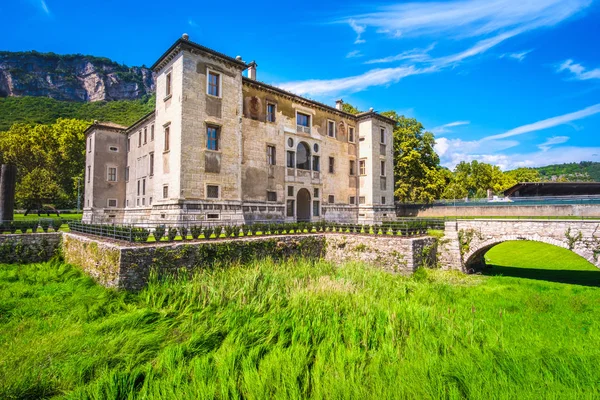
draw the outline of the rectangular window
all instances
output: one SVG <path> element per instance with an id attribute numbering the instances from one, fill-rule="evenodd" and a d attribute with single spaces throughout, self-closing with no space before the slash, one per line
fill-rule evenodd
<path id="1" fill-rule="evenodd" d="M 163 188 L 163 197 L 164 199 L 168 198 L 169 194 L 168 185 L 164 185 Z"/>
<path id="2" fill-rule="evenodd" d="M 290 168 L 295 168 L 295 153 L 292 151 L 287 151 L 287 167 Z"/>
<path id="3" fill-rule="evenodd" d="M 117 207 L 117 199 L 108 199 L 108 207 L 114 208 Z"/>
<path id="4" fill-rule="evenodd" d="M 355 160 L 350 160 L 349 163 L 349 174 L 352 176 L 354 176 L 356 172 L 355 167 Z"/>
<path id="5" fill-rule="evenodd" d="M 313 203 L 313 216 L 320 216 L 320 201 L 314 200 Z"/>
<path id="6" fill-rule="evenodd" d="M 92 151 L 92 138 L 91 136 L 89 137 L 88 152 L 90 152 Z"/>
<path id="7" fill-rule="evenodd" d="M 334 157 L 329 157 L 329 173 L 333 174 L 334 172 L 335 174 L 335 161 Z"/>
<path id="8" fill-rule="evenodd" d="M 214 72 L 210 71 L 209 70 L 208 77 L 208 94 L 214 96 L 219 97 L 220 95 L 220 75 Z"/>
<path id="9" fill-rule="evenodd" d="M 328 120 L 327 129 L 328 136 L 334 138 L 336 137 L 336 125 L 334 121 L 332 121 Z"/>
<path id="10" fill-rule="evenodd" d="M 146 205 L 145 204 L 145 198 L 142 198 L 142 206 Z"/>
<path id="11" fill-rule="evenodd" d="M 359 163 L 359 174 L 362 176 L 366 175 L 366 164 L 365 160 L 360 160 Z"/>
<path id="12" fill-rule="evenodd" d="M 131 140 L 129 136 L 127 139 L 127 152 L 130 152 L 131 148 Z"/>
<path id="13" fill-rule="evenodd" d="M 148 143 L 147 142 L 147 127 L 145 127 L 144 130 L 144 144 Z"/>
<path id="14" fill-rule="evenodd" d="M 142 195 L 145 196 L 146 192 L 146 179 L 143 179 L 142 182 Z"/>
<path id="15" fill-rule="evenodd" d="M 335 200 L 335 199 L 334 195 L 329 195 L 328 198 L 328 203 L 330 204 L 334 204 Z"/>
<path id="16" fill-rule="evenodd" d="M 149 205 L 152 205 L 153 197 L 149 197 Z"/>
<path id="17" fill-rule="evenodd" d="M 136 205 L 139 206 L 140 206 L 140 198 L 137 198 L 136 201 Z"/>
<path id="18" fill-rule="evenodd" d="M 295 201 L 293 200 L 287 200 L 286 207 L 286 216 L 289 217 L 294 217 L 295 205 Z"/>
<path id="19" fill-rule="evenodd" d="M 141 129 L 138 133 L 138 147 L 141 147 L 142 141 L 142 133 Z"/>
<path id="20" fill-rule="evenodd" d="M 355 200 L 356 200 L 355 196 L 350 196 L 349 199 L 349 204 L 353 205 L 355 204 Z"/>
<path id="21" fill-rule="evenodd" d="M 310 134 L 311 132 L 311 118 L 308 114 L 297 113 L 297 132 L 300 133 Z"/>
<path id="22" fill-rule="evenodd" d="M 152 152 L 150 153 L 149 154 L 149 175 L 152 176 L 153 176 L 154 172 L 154 153 Z"/>
<path id="23" fill-rule="evenodd" d="M 138 180 L 137 183 L 137 196 L 140 196 L 141 191 L 140 188 L 140 180 Z"/>
<path id="24" fill-rule="evenodd" d="M 356 142 L 355 141 L 355 128 L 353 127 L 349 127 L 348 130 L 348 141 L 352 143 Z"/>
<path id="25" fill-rule="evenodd" d="M 275 146 L 269 145 L 267 145 L 267 157 L 268 165 L 276 165 L 276 150 Z"/>
<path id="26" fill-rule="evenodd" d="M 277 200 L 277 193 L 273 191 L 267 191 L 267 201 L 270 202 L 276 202 Z"/>
<path id="27" fill-rule="evenodd" d="M 294 187 L 292 186 L 288 186 L 287 194 L 289 197 L 293 197 L 294 195 Z"/>
<path id="28" fill-rule="evenodd" d="M 166 87 L 165 96 L 167 97 L 171 95 L 172 91 L 172 82 L 171 73 L 169 72 L 166 76 Z"/>
<path id="29" fill-rule="evenodd" d="M 386 144 L 386 136 L 385 134 L 386 132 L 384 128 L 381 128 L 380 131 L 380 143 L 382 144 Z"/>
<path id="30" fill-rule="evenodd" d="M 319 198 L 319 188 L 314 188 L 313 195 L 314 198 L 317 199 Z"/>
<path id="31" fill-rule="evenodd" d="M 108 167 L 107 180 L 110 182 L 117 182 L 117 168 L 115 167 Z"/>
<path id="32" fill-rule="evenodd" d="M 126 167 L 125 172 L 125 181 L 128 182 L 129 180 L 129 167 Z"/>
<path id="33" fill-rule="evenodd" d="M 365 204 L 366 202 L 366 198 L 364 196 L 360 196 L 359 199 L 359 204 Z"/>
<path id="34" fill-rule="evenodd" d="M 129 207 L 129 200 L 126 200 L 126 207 Z"/>
<path id="35" fill-rule="evenodd" d="M 386 162 L 384 161 L 380 161 L 380 170 L 381 176 L 386 176 Z"/>
<path id="36" fill-rule="evenodd" d="M 151 125 L 150 136 L 150 141 L 154 141 L 154 125 Z"/>
<path id="37" fill-rule="evenodd" d="M 165 152 L 169 151 L 170 147 L 170 126 L 166 126 L 164 129 L 164 150 Z"/>
<path id="38" fill-rule="evenodd" d="M 320 157 L 318 156 L 313 156 L 313 171 L 320 171 Z"/>
<path id="39" fill-rule="evenodd" d="M 271 103 L 267 103 L 267 122 L 269 122 L 274 123 L 276 120 L 276 105 Z"/>
<path id="40" fill-rule="evenodd" d="M 207 128 L 207 149 L 209 150 L 218 151 L 219 149 L 219 144 L 218 146 L 219 138 L 219 127 L 209 126 Z"/>
<path id="41" fill-rule="evenodd" d="M 207 185 L 206 188 L 207 192 L 206 197 L 209 198 L 214 199 L 218 199 L 219 197 L 219 186 L 215 185 Z"/>
<path id="42" fill-rule="evenodd" d="M 381 197 L 381 204 L 386 204 L 386 197 Z"/>
<path id="43" fill-rule="evenodd" d="M 87 182 L 90 183 L 91 179 L 91 166 L 88 166 L 87 169 Z"/>

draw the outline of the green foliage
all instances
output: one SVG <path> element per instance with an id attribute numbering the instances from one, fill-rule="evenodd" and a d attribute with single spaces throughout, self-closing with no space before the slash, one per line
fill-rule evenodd
<path id="1" fill-rule="evenodd" d="M 556 177 L 558 181 L 565 182 L 582 182 L 589 181 L 600 182 L 600 163 L 598 162 L 585 161 L 578 163 L 572 163 L 552 165 L 536 168 L 536 170 L 540 173 L 542 180 L 546 181 L 550 180 L 554 177 Z"/>
<path id="2" fill-rule="evenodd" d="M 192 277 L 180 273 L 178 278 L 152 279 L 148 287 L 135 295 L 102 288 L 73 267 L 55 263 L 0 266 L 0 398 L 192 398 L 354 398 L 553 398 L 598 398 L 599 390 L 600 291 L 596 288 L 499 276 L 481 277 L 436 270 L 420 270 L 414 279 L 390 274 L 357 264 L 337 265 L 325 262 L 294 261 L 280 264 L 263 260 L 245 267 L 204 269 Z M 582 273 L 600 275 L 599 271 L 579 270 L 578 265 L 562 264 L 564 275 Z M 539 250 L 531 254 L 543 263 Z"/>
<path id="3" fill-rule="evenodd" d="M 103 101 L 86 103 L 62 101 L 44 97 L 14 97 L 0 98 L 0 131 L 8 130 L 14 123 L 33 124 L 53 124 L 60 118 L 69 119 L 109 121 L 128 126 L 155 109 L 155 95 L 138 100 Z"/>
<path id="4" fill-rule="evenodd" d="M 450 179 L 449 184 L 443 192 L 442 197 L 447 199 L 468 197 L 473 198 L 485 198 L 487 195 L 487 190 L 491 189 L 494 193 L 499 194 L 510 187 L 517 183 L 517 182 L 499 169 L 499 167 L 473 160 L 472 162 L 460 162 L 456 167 Z"/>
<path id="5" fill-rule="evenodd" d="M 361 113 L 358 109 L 349 103 L 343 103 L 342 106 L 342 110 L 345 112 L 355 115 Z"/>

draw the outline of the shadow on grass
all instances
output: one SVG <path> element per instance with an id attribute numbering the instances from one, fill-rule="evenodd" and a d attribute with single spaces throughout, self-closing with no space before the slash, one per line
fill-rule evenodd
<path id="1" fill-rule="evenodd" d="M 572 284 L 577 285 L 593 287 L 600 287 L 600 270 L 596 271 L 566 270 L 539 269 L 533 268 L 510 267 L 493 265 L 489 265 L 481 271 L 483 275 L 492 276 L 500 276 L 522 278 L 560 283 Z"/>

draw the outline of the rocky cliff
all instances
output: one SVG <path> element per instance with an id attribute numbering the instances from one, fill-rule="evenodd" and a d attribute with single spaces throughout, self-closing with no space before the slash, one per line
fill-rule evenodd
<path id="1" fill-rule="evenodd" d="M 144 67 L 129 67 L 116 63 L 110 59 L 83 55 L 59 55 L 52 53 L 32 52 L 0 52 L 0 97 L 17 96 L 41 96 L 61 100 L 85 102 L 138 99 L 153 93 L 155 88 L 152 71 Z"/>

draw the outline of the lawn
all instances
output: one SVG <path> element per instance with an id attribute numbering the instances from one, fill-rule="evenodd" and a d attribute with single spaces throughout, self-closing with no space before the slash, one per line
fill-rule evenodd
<path id="1" fill-rule="evenodd" d="M 421 399 L 454 398 L 490 399 L 593 398 L 600 397 L 600 291 L 594 287 L 512 277 L 471 275 L 437 270 L 420 270 L 411 278 L 393 275 L 359 264 L 334 265 L 330 263 L 298 261 L 279 264 L 266 261 L 242 267 L 216 268 L 199 272 L 192 278 L 155 280 L 144 290 L 133 295 L 103 288 L 73 268 L 59 263 L 0 267 L 0 398 L 140 399 L 289 398 L 362 399 L 416 398 Z M 495 253 L 503 254 L 499 246 L 489 257 L 500 263 Z M 546 247 L 544 253 L 551 258 L 554 247 Z M 593 272 L 573 264 L 574 271 Z"/>

